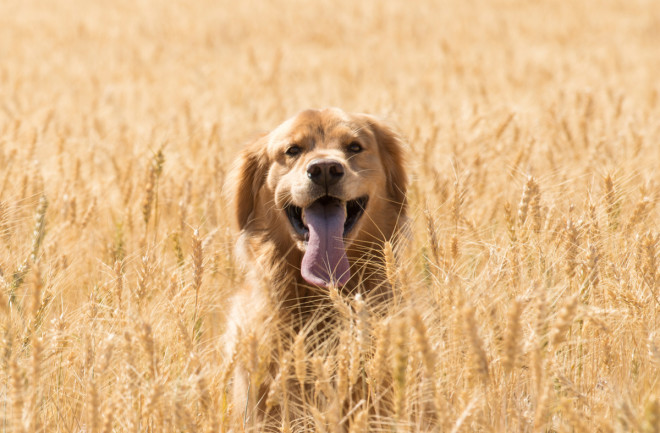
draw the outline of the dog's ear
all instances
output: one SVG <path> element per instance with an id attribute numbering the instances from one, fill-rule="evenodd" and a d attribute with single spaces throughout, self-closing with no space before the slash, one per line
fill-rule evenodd
<path id="1" fill-rule="evenodd" d="M 405 169 L 404 142 L 400 135 L 389 125 L 373 116 L 367 115 L 362 115 L 369 125 L 373 133 L 378 144 L 383 165 L 385 169 L 387 178 L 387 187 L 390 199 L 395 203 L 401 206 L 401 210 L 405 212 L 406 204 L 406 196 L 408 180 Z"/>
<path id="2" fill-rule="evenodd" d="M 246 229 L 254 217 L 254 212 L 256 208 L 259 192 L 265 181 L 268 164 L 266 153 L 266 147 L 267 135 L 264 135 L 246 147 L 240 154 L 237 162 L 232 170 L 231 178 L 232 180 L 232 187 L 231 194 L 237 223 L 240 230 Z"/>

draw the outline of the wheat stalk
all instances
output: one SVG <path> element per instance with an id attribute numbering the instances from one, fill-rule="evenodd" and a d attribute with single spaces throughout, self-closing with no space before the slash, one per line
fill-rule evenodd
<path id="1" fill-rule="evenodd" d="M 504 338 L 503 351 L 504 356 L 502 364 L 504 371 L 508 374 L 510 374 L 515 366 L 520 351 L 521 323 L 522 304 L 519 299 L 515 299 L 509 308 L 507 319 L 508 324 Z"/>
<path id="2" fill-rule="evenodd" d="M 199 238 L 199 234 L 196 229 L 193 235 L 192 257 L 193 279 L 192 288 L 195 294 L 195 299 L 193 319 L 193 329 L 192 334 L 195 334 L 194 328 L 197 324 L 199 293 L 201 286 L 204 269 L 203 262 L 203 252 L 201 240 Z"/>
<path id="3" fill-rule="evenodd" d="M 578 305 L 578 295 L 576 294 L 568 298 L 562 308 L 559 312 L 554 326 L 550 334 L 550 342 L 555 347 L 566 340 L 566 332 L 571 328 Z"/>
<path id="4" fill-rule="evenodd" d="M 294 341 L 293 350 L 295 375 L 300 387 L 302 397 L 304 403 L 305 391 L 305 387 L 307 375 L 307 365 L 305 345 L 305 335 L 301 332 L 299 332 Z"/>
<path id="5" fill-rule="evenodd" d="M 489 378 L 489 364 L 482 340 L 478 334 L 476 321 L 474 316 L 475 312 L 473 307 L 466 306 L 463 311 L 463 315 L 465 323 L 465 332 L 469 342 L 472 355 L 473 367 L 476 374 L 485 385 Z"/>

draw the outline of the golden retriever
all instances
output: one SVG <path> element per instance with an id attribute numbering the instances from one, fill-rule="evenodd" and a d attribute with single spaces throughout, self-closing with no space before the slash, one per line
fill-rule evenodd
<path id="1" fill-rule="evenodd" d="M 302 111 L 243 149 L 232 173 L 235 216 L 240 230 L 237 255 L 250 271 L 247 284 L 233 299 L 224 341 L 230 352 L 247 345 L 249 354 L 238 359 L 234 385 L 234 404 L 245 404 L 249 411 L 264 410 L 269 383 L 276 372 L 276 367 L 270 366 L 265 373 L 256 374 L 254 366 L 264 358 L 263 351 L 273 350 L 275 331 L 281 347 L 281 336 L 298 332 L 324 303 L 331 286 L 344 293 L 359 292 L 368 300 L 385 297 L 390 293 L 382 268 L 384 243 L 393 237 L 405 219 L 407 176 L 404 167 L 403 141 L 394 130 L 373 116 L 362 114 L 350 114 L 335 108 Z"/>

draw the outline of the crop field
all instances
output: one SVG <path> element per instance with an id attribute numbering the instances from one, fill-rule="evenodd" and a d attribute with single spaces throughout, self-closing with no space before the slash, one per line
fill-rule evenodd
<path id="1" fill-rule="evenodd" d="M 0 426 L 2 432 L 533 432 L 660 432 L 660 2 L 652 0 L 564 0 L 276 1 L 2 0 L 0 7 Z M 382 116 L 396 126 L 407 140 L 411 233 L 401 254 L 384 269 L 396 293 L 385 314 L 369 311 L 359 297 L 327 293 L 336 307 L 337 326 L 323 351 L 316 350 L 312 332 L 279 341 L 278 376 L 271 379 L 265 419 L 246 416 L 249 402 L 232 400 L 233 366 L 244 364 L 253 387 L 266 380 L 268 343 L 247 335 L 239 350 L 228 355 L 222 345 L 230 296 L 245 287 L 246 266 L 233 256 L 237 234 L 226 186 L 231 166 L 242 146 L 304 108 L 327 106 Z"/>

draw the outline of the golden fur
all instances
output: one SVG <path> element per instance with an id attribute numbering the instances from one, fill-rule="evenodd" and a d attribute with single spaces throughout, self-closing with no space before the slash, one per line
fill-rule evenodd
<path id="1" fill-rule="evenodd" d="M 250 346 L 238 359 L 234 387 L 235 402 L 246 402 L 248 410 L 266 411 L 268 385 L 277 372 L 275 351 L 277 345 L 282 346 L 282 337 L 291 336 L 306 326 L 323 327 L 322 309 L 327 304 L 328 288 L 311 286 L 301 275 L 301 261 L 306 247 L 304 240 L 294 229 L 283 208 L 290 203 L 303 209 L 324 193 L 310 179 L 307 172 L 310 162 L 326 157 L 344 166 L 344 174 L 338 184 L 325 188 L 344 201 L 360 196 L 369 196 L 365 210 L 354 227 L 344 238 L 352 278 L 338 290 L 343 293 L 360 292 L 369 302 L 382 302 L 390 293 L 382 268 L 382 244 L 393 237 L 405 219 L 407 178 L 404 167 L 403 145 L 399 135 L 375 117 L 363 114 L 348 114 L 338 109 L 304 110 L 242 150 L 233 172 L 233 196 L 236 220 L 240 231 L 237 255 L 249 272 L 248 281 L 233 299 L 225 341 L 229 353 Z M 258 363 L 271 358 L 264 370 L 252 371 Z M 360 152 L 352 152 L 347 146 L 359 144 Z M 296 145 L 298 154 L 291 156 L 286 152 Z"/>

